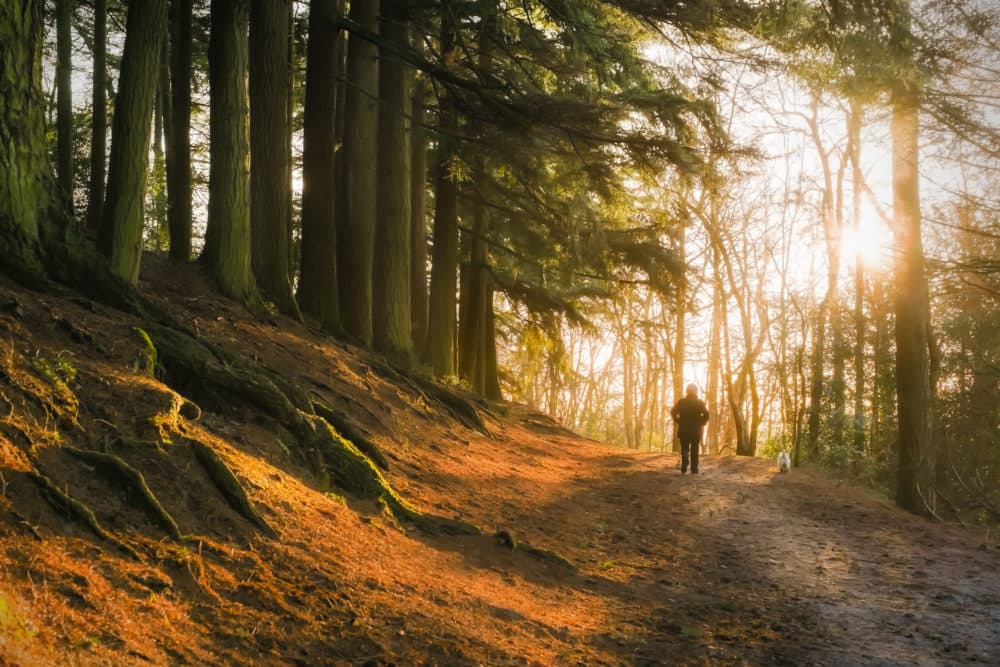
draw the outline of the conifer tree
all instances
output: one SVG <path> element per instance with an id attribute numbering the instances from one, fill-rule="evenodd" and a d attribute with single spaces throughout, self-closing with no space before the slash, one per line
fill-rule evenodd
<path id="1" fill-rule="evenodd" d="M 47 161 L 41 83 L 41 46 L 43 35 L 42 15 L 43 3 L 39 0 L 13 0 L 0 4 L 0 98 L 3 102 L 0 106 L 0 257 L 6 270 L 22 280 L 33 282 L 40 281 L 43 272 L 39 230 L 50 201 L 51 178 Z"/>
<path id="2" fill-rule="evenodd" d="M 56 0 L 57 54 L 56 71 L 57 93 L 57 150 L 56 171 L 61 194 L 65 198 L 70 214 L 73 208 L 74 173 L 73 168 L 73 121 L 72 94 L 72 40 L 73 0 Z"/>
<path id="3" fill-rule="evenodd" d="M 94 0 L 93 50 L 92 69 L 92 101 L 90 173 L 88 192 L 87 225 L 93 229 L 98 229 L 102 218 L 105 192 L 107 108 L 106 89 L 107 9 L 107 0 Z"/>
<path id="4" fill-rule="evenodd" d="M 192 258 L 192 174 L 190 137 L 191 115 L 192 53 L 192 28 L 193 0 L 171 0 L 170 15 L 170 71 L 171 119 L 167 141 L 169 157 L 167 161 L 168 223 L 170 238 L 170 257 L 176 261 L 187 262 Z"/>
<path id="5" fill-rule="evenodd" d="M 355 32 L 348 40 L 345 110 L 346 118 L 343 141 L 342 168 L 337 180 L 337 264 L 340 307 L 340 323 L 346 332 L 365 346 L 372 343 L 372 275 L 375 232 L 378 104 L 378 46 L 363 35 Z M 379 0 L 351 3 L 349 19 L 368 33 L 378 33 Z M 329 323 L 328 329 L 333 329 L 337 323 Z"/>
<path id="6" fill-rule="evenodd" d="M 208 217 L 204 250 L 201 259 L 223 294 L 251 305 L 257 300 L 251 269 L 249 184 L 249 115 L 247 89 L 249 0 L 213 0 L 211 7 L 211 30 L 209 43 L 210 123 L 210 160 Z"/>
<path id="7" fill-rule="evenodd" d="M 432 260 L 429 301 L 428 329 L 423 359 L 438 377 L 455 375 L 456 301 L 456 285 L 458 265 L 458 187 L 451 172 L 452 160 L 456 153 L 457 114 L 454 97 L 446 92 L 438 99 L 437 149 L 435 171 L 435 198 Z M 441 52 L 446 61 L 451 58 L 456 47 L 456 25 L 453 2 L 444 0 L 441 11 L 440 44 Z"/>
<path id="8" fill-rule="evenodd" d="M 336 129 L 338 76 L 344 41 L 343 31 L 337 29 L 335 23 L 343 14 L 345 4 L 343 0 L 311 0 L 308 29 L 309 35 L 307 47 L 303 139 L 303 181 L 301 235 L 301 260 L 297 299 L 302 311 L 322 321 L 330 331 L 340 329 L 339 294 L 337 284 L 337 239 L 334 219 L 336 186 L 335 175 L 337 134 Z"/>
<path id="9" fill-rule="evenodd" d="M 288 113 L 289 108 L 290 82 L 287 60 L 289 32 L 287 4 L 273 0 L 251 0 L 249 35 L 249 79 L 251 166 L 251 199 L 250 210 L 251 224 L 252 268 L 255 281 L 263 296 L 274 302 L 280 312 L 295 317 L 300 317 L 293 295 L 288 275 L 288 239 L 290 186 L 287 176 L 289 155 L 287 145 L 290 120 Z"/>
<path id="10" fill-rule="evenodd" d="M 167 27 L 167 0 L 142 0 L 129 3 L 124 47 L 112 128 L 112 142 L 108 173 L 107 191 L 99 237 L 99 247 L 108 259 L 111 271 L 131 285 L 137 285 L 142 249 L 143 217 L 153 103 L 157 88 L 159 60 Z"/>
<path id="11" fill-rule="evenodd" d="M 414 77 L 412 68 L 398 56 L 384 51 L 379 60 L 379 88 L 377 182 L 378 198 L 377 202 L 373 274 L 373 302 L 372 306 L 373 342 L 375 349 L 408 365 L 412 356 L 410 299 L 411 223 L 411 158 L 410 133 L 411 97 Z M 409 46 L 409 18 L 405 0 L 383 0 L 379 32 L 382 39 L 404 52 Z"/>

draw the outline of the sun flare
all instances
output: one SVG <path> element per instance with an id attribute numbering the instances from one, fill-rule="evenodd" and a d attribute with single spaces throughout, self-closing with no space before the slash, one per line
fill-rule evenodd
<path id="1" fill-rule="evenodd" d="M 844 229 L 841 239 L 841 251 L 842 261 L 849 266 L 853 266 L 858 257 L 867 270 L 880 272 L 888 269 L 891 264 L 891 255 L 893 244 L 893 235 L 888 226 L 872 212 L 867 216 L 863 210 L 859 227 L 849 226 Z"/>

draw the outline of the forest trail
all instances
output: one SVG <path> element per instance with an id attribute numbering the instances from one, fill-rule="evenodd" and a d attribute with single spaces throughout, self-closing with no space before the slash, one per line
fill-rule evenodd
<path id="1" fill-rule="evenodd" d="M 607 634 L 623 647 L 623 664 L 649 665 L 682 662 L 713 664 L 917 665 L 994 664 L 1000 659 L 1000 556 L 997 549 L 975 544 L 968 534 L 901 514 L 890 505 L 801 469 L 783 476 L 767 461 L 737 458 L 707 459 L 699 476 L 681 475 L 673 455 L 610 455 L 596 467 L 609 471 L 603 477 L 591 478 L 565 503 L 567 534 L 556 541 L 569 543 L 585 534 L 590 541 L 575 554 L 591 574 L 584 582 L 602 597 L 617 598 L 615 628 Z"/>
<path id="2" fill-rule="evenodd" d="M 196 281 L 157 278 L 159 303 L 203 339 L 301 385 L 353 434 L 385 454 L 384 476 L 407 502 L 431 515 L 480 527 L 481 534 L 445 534 L 388 512 L 383 504 L 346 494 L 315 473 L 292 447 L 293 435 L 260 410 L 169 371 L 152 378 L 136 367 L 146 351 L 134 318 L 79 298 L 36 295 L 0 285 L 4 416 L 0 425 L 0 665 L 133 665 L 376 666 L 441 665 L 943 665 L 1000 663 L 1000 548 L 970 531 L 917 519 L 868 494 L 806 469 L 780 475 L 772 461 L 707 457 L 698 476 L 680 475 L 675 455 L 622 450 L 585 440 L 523 406 L 470 401 L 482 422 L 477 425 L 413 383 L 387 372 L 371 357 L 290 321 L 258 322 Z M 114 453 L 140 473 L 176 523 L 173 536 L 147 514 L 126 487 L 79 456 L 82 449 Z M 212 449 L 230 467 L 274 533 L 262 532 L 224 502 L 187 443 Z M 103 539 L 41 492 L 27 464 L 45 472 L 55 488 L 84 501 L 107 532 Z M 181 408 L 165 422 L 163 405 L 176 405 L 174 390 L 195 392 L 202 411 Z"/>

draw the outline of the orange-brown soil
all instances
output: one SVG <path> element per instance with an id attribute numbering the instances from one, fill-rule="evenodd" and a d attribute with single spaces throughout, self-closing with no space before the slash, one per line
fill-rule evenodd
<path id="1" fill-rule="evenodd" d="M 708 457 L 699 476 L 680 475 L 674 455 L 630 452 L 583 440 L 523 406 L 477 404 L 490 435 L 465 427 L 429 395 L 382 374 L 367 355 L 290 321 L 259 323 L 205 289 L 191 268 L 182 274 L 150 261 L 142 288 L 199 335 L 289 377 L 340 413 L 387 455 L 387 480 L 418 510 L 480 526 L 482 536 L 437 535 L 396 519 L 379 504 L 330 489 L 288 432 L 248 404 L 217 395 L 194 380 L 141 374 L 144 345 L 131 329 L 143 322 L 83 299 L 25 292 L 4 284 L 0 291 L 0 665 L 925 665 L 1000 662 L 1000 550 L 977 534 L 907 516 L 886 502 L 803 469 L 780 475 L 771 461 Z M 186 537 L 176 540 L 144 510 L 134 493 L 88 462 L 67 454 L 66 446 L 113 453 L 137 469 Z M 209 445 L 232 468 L 278 537 L 268 537 L 229 507 L 190 451 L 190 440 Z M 30 471 L 41 470 L 58 488 L 86 503 L 120 548 L 44 498 Z M 164 417 L 169 386 L 193 399 L 204 411 Z"/>

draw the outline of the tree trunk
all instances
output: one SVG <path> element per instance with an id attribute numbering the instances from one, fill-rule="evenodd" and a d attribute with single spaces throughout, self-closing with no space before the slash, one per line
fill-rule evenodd
<path id="1" fill-rule="evenodd" d="M 834 301 L 830 312 L 832 376 L 830 388 L 831 404 L 830 426 L 831 430 L 831 448 L 836 464 L 841 466 L 845 460 L 846 382 L 845 378 L 847 355 L 847 346 L 845 342 L 842 302 L 839 293 Z"/>
<path id="2" fill-rule="evenodd" d="M 43 3 L 39 0 L 8 0 L 0 5 L 0 101 L 0 177 L 0 257 L 5 271 L 24 281 L 37 281 L 43 275 L 39 231 L 41 219 L 48 207 L 52 185 L 47 158 L 41 82 L 41 48 L 43 37 Z"/>
<path id="3" fill-rule="evenodd" d="M 425 117 L 425 102 L 427 83 L 425 78 L 420 78 L 414 88 L 412 107 L 411 150 L 411 228 L 410 239 L 411 243 L 410 278 L 411 297 L 411 333 L 412 349 L 419 352 L 425 349 L 428 320 L 427 250 L 426 233 L 427 145 L 424 127 Z"/>
<path id="4" fill-rule="evenodd" d="M 898 81 L 892 92 L 892 112 L 893 216 L 896 264 L 895 325 L 899 454 L 897 503 L 910 512 L 928 514 L 934 511 L 935 452 L 932 441 L 932 410 L 926 314 L 928 297 L 921 238 L 921 217 L 919 195 L 919 94 L 911 82 Z"/>
<path id="5" fill-rule="evenodd" d="M 714 280 L 713 288 L 712 312 L 707 373 L 706 399 L 711 415 L 707 430 L 707 436 L 710 453 L 717 454 L 720 450 L 720 432 L 721 416 L 719 394 L 719 379 L 721 371 L 721 336 L 722 318 L 726 316 L 723 307 L 724 295 L 721 280 Z M 712 255 L 713 275 L 719 275 L 719 268 L 718 251 L 712 248 Z"/>
<path id="6" fill-rule="evenodd" d="M 173 133 L 174 115 L 170 79 L 170 37 L 167 33 L 164 37 L 164 46 L 160 66 L 160 98 L 163 126 L 164 166 L 164 170 L 159 177 L 163 179 L 162 184 L 163 201 L 162 208 L 163 228 L 165 239 L 169 243 L 169 210 L 170 204 L 169 173 L 176 158 L 175 145 L 172 140 Z"/>
<path id="7" fill-rule="evenodd" d="M 87 224 L 92 229 L 98 229 L 101 224 L 105 191 L 106 139 L 107 126 L 106 73 L 106 53 L 107 5 L 106 0 L 94 0 L 93 53 L 92 98 L 92 121 L 90 167 L 90 178 L 88 192 Z"/>
<path id="8" fill-rule="evenodd" d="M 828 264 L 827 269 L 827 288 L 817 316 L 813 346 L 811 392 L 809 419 L 809 455 L 813 462 L 820 461 L 820 417 L 825 379 L 826 345 L 826 328 L 829 320 L 834 332 L 833 354 L 836 358 L 840 354 L 839 347 L 842 341 L 842 328 L 840 324 L 838 285 L 840 249 L 840 232 L 839 217 L 836 212 L 834 178 L 829 162 L 829 154 L 824 145 L 818 118 L 819 106 L 818 96 L 814 96 L 811 103 L 812 114 L 808 122 L 811 137 L 820 160 L 824 180 L 823 195 L 820 212 L 827 249 Z M 834 408 L 835 418 L 838 410 L 842 413 L 842 389 L 839 398 L 834 396 Z M 839 380 L 842 386 L 842 365 Z"/>
<path id="9" fill-rule="evenodd" d="M 168 35 L 165 34 L 158 69 L 156 94 L 154 100 L 152 151 L 153 155 L 153 165 L 148 185 L 148 191 L 150 199 L 150 209 L 146 216 L 148 223 L 152 223 L 152 232 L 155 236 L 152 240 L 153 249 L 158 253 L 163 251 L 168 236 L 167 227 L 167 214 L 168 200 L 167 185 L 165 180 L 168 160 L 164 150 L 169 141 L 164 141 L 169 133 L 170 117 L 169 104 L 170 100 L 169 85 L 169 44 Z"/>
<path id="10" fill-rule="evenodd" d="M 285 244 L 287 257 L 286 274 L 290 287 L 293 285 L 299 261 L 294 249 L 295 214 L 294 161 L 295 129 L 294 116 L 297 105 L 296 95 L 297 43 L 295 20 L 295 1 L 286 2 L 288 31 L 287 38 L 286 68 L 288 79 L 288 90 L 286 114 L 288 121 L 285 134 L 286 170 L 285 178 L 287 184 L 288 198 L 286 234 Z M 298 312 L 300 320 L 302 311 Z"/>
<path id="11" fill-rule="evenodd" d="M 344 0 L 312 0 L 310 7 L 304 111 L 303 152 L 303 181 L 301 235 L 301 264 L 297 298 L 302 310 L 326 323 L 330 328 L 339 328 L 339 296 L 337 284 L 337 238 L 334 217 L 336 179 L 335 174 L 337 95 L 339 67 L 345 36 L 334 24 L 343 14 Z"/>
<path id="12" fill-rule="evenodd" d="M 289 202 L 291 195 L 287 174 L 289 157 L 288 147 L 290 82 L 288 64 L 288 0 L 250 0 L 249 55 L 250 148 L 251 154 L 250 180 L 251 264 L 255 283 L 265 298 L 273 301 L 280 313 L 297 318 L 301 317 L 294 299 L 288 275 L 288 254 Z"/>
<path id="13" fill-rule="evenodd" d="M 167 142 L 168 148 L 167 173 L 168 208 L 167 213 L 170 236 L 170 258 L 180 262 L 190 261 L 192 252 L 192 174 L 190 140 L 192 59 L 192 0 L 172 0 L 170 20 L 170 42 L 171 113 L 170 132 Z"/>
<path id="14" fill-rule="evenodd" d="M 108 258 L 111 271 L 131 285 L 137 285 L 142 249 L 144 198 L 147 174 L 153 99 L 157 89 L 159 58 L 167 27 L 167 0 L 144 0 L 129 3 L 126 35 L 112 127 L 112 143 L 108 173 L 107 194 L 99 237 L 99 247 Z"/>
<path id="15" fill-rule="evenodd" d="M 250 305 L 257 301 L 251 270 L 251 254 L 249 196 L 249 116 L 247 88 L 249 0 L 213 0 L 211 6 L 211 30 L 209 42 L 210 132 L 209 202 L 205 244 L 202 259 L 222 294 Z"/>
<path id="16" fill-rule="evenodd" d="M 855 294 L 854 315 L 855 335 L 853 355 L 854 359 L 854 409 L 852 451 L 852 458 L 857 472 L 865 452 L 865 417 L 864 413 L 865 369 L 865 342 L 866 320 L 864 310 L 865 277 L 862 256 L 858 253 L 855 263 Z M 849 147 L 852 170 L 852 219 L 856 230 L 861 230 L 861 219 L 860 214 L 862 173 L 860 163 L 861 144 L 860 133 L 863 117 L 862 107 L 856 100 L 852 100 L 848 120 Z"/>
<path id="17" fill-rule="evenodd" d="M 486 387 L 486 347 L 487 309 L 492 308 L 492 301 L 487 301 L 489 273 L 486 237 L 489 227 L 489 214 L 484 200 L 488 189 L 487 162 L 480 152 L 474 159 L 474 178 L 478 190 L 474 195 L 468 272 L 463 301 L 465 320 L 460 322 L 459 341 L 459 374 L 477 394 L 484 395 Z M 495 0 L 481 0 L 479 11 L 482 17 L 479 34 L 479 61 L 478 66 L 482 80 L 487 80 L 493 65 L 497 9 Z"/>
<path id="18" fill-rule="evenodd" d="M 372 344 L 372 280 L 376 211 L 377 145 L 379 70 L 377 45 L 355 33 L 348 39 L 347 84 L 345 106 L 346 122 L 343 143 L 343 168 L 338 177 L 338 215 L 336 219 L 338 244 L 338 278 L 341 324 L 347 333 L 366 346 Z M 349 17 L 354 22 L 372 34 L 378 31 L 379 0 L 351 3 Z"/>
<path id="19" fill-rule="evenodd" d="M 685 337 L 685 320 L 687 300 L 685 285 L 683 280 L 678 282 L 676 293 L 675 313 L 673 360 L 674 360 L 672 377 L 673 399 L 675 403 L 684 396 L 684 381 Z M 686 262 L 685 247 L 685 231 L 682 226 L 678 231 L 678 244 L 677 248 L 678 258 L 682 264 Z M 677 427 L 675 427 L 672 442 L 672 451 L 678 454 L 681 450 Z"/>
<path id="20" fill-rule="evenodd" d="M 56 171 L 58 185 L 66 204 L 66 209 L 71 215 L 73 208 L 74 175 L 73 168 L 73 129 L 72 86 L 72 42 L 73 0 L 56 0 L 57 55 L 56 66 L 57 98 L 57 148 Z"/>
<path id="21" fill-rule="evenodd" d="M 484 344 L 486 353 L 485 372 L 485 397 L 491 400 L 499 401 L 503 398 L 499 382 L 497 353 L 495 315 L 492 305 L 486 310 L 487 324 Z M 488 304 L 493 304 L 493 285 L 487 284 L 487 300 Z"/>
<path id="22" fill-rule="evenodd" d="M 424 353 L 424 361 L 430 365 L 435 375 L 439 377 L 455 375 L 456 280 L 458 265 L 457 184 L 450 174 L 451 162 L 456 150 L 457 113 L 454 98 L 444 90 L 439 98 L 438 142 L 435 183 L 435 205 L 427 344 Z M 448 0 L 443 3 L 441 15 L 441 52 L 446 59 L 455 47 L 455 27 L 452 3 Z"/>
<path id="23" fill-rule="evenodd" d="M 810 397 L 808 419 L 808 456 L 810 461 L 815 462 L 820 460 L 819 432 L 824 380 L 824 369 L 826 334 L 826 299 L 818 307 L 813 330 L 810 379 Z"/>
<path id="24" fill-rule="evenodd" d="M 626 340 L 623 345 L 623 354 L 622 358 L 623 368 L 623 401 L 622 405 L 623 415 L 623 423 L 626 446 L 630 448 L 634 447 L 635 437 L 634 376 L 634 358 L 631 338 Z M 625 316 L 623 313 L 623 321 Z"/>
<path id="25" fill-rule="evenodd" d="M 373 341 L 375 349 L 407 366 L 412 362 L 410 285 L 411 273 L 411 164 L 410 125 L 411 97 L 414 78 L 413 69 L 399 57 L 391 54 L 382 54 L 379 70 L 378 162 L 378 194 L 372 280 L 373 297 L 372 306 Z M 409 47 L 409 18 L 405 0 L 384 0 L 380 28 L 382 38 L 404 51 Z"/>

